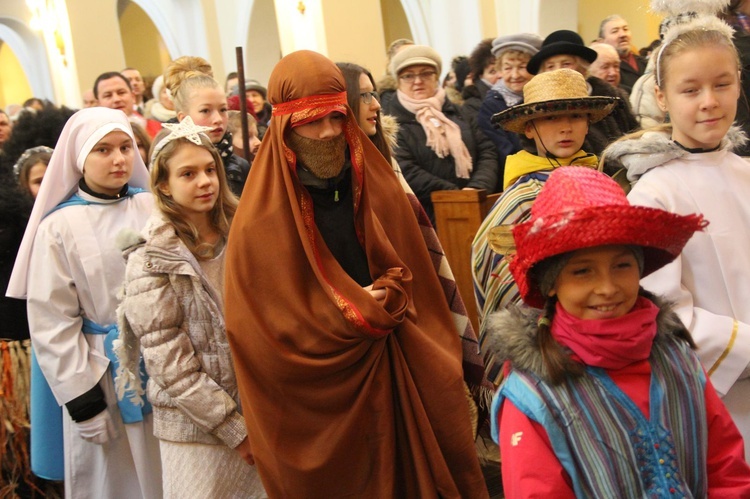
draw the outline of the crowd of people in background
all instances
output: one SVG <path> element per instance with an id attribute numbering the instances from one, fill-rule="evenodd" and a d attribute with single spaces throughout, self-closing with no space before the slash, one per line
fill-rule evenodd
<path id="1" fill-rule="evenodd" d="M 77 110 L 34 98 L 0 111 L 0 315 L 1 319 L 0 496 L 64 497 L 488 497 L 474 442 L 491 436 L 499 445 L 506 496 L 750 496 L 750 318 L 746 309 L 750 258 L 737 253 L 750 219 L 750 171 L 744 156 L 750 154 L 750 73 L 750 0 L 716 1 L 675 12 L 669 2 L 655 2 L 664 18 L 658 40 L 637 51 L 626 19 L 616 14 L 602 19 L 597 38 L 586 42 L 574 30 L 507 34 L 479 41 L 471 53 L 445 61 L 434 48 L 403 38 L 389 43 L 385 75 L 351 61 L 332 61 L 312 51 L 298 51 L 281 58 L 267 84 L 231 73 L 219 81 L 209 61 L 197 56 L 180 56 L 159 75 L 144 76 L 137 68 L 103 68 Z M 498 195 L 469 247 L 475 296 L 460 296 L 441 242 L 431 195 L 439 191 L 478 190 Z M 476 302 L 479 330 L 470 322 L 464 300 Z"/>

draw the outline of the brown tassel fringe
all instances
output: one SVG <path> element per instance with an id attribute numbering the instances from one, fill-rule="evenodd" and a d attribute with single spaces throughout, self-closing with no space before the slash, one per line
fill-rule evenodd
<path id="1" fill-rule="evenodd" d="M 45 493 L 37 486 L 36 479 L 31 475 L 29 453 L 29 431 L 30 363 L 31 347 L 30 340 L 18 341 L 0 341 L 0 452 L 0 499 L 18 497 L 17 492 L 20 485 L 25 483 L 28 490 L 35 496 L 43 497 Z"/>

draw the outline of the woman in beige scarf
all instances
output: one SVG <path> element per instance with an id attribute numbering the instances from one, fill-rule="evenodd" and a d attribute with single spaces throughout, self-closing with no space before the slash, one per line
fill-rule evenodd
<path id="1" fill-rule="evenodd" d="M 394 58 L 390 69 L 398 81 L 397 97 L 386 106 L 385 112 L 395 117 L 399 123 L 398 145 L 394 152 L 405 177 L 434 223 L 431 193 L 440 190 L 453 190 L 465 188 L 484 189 L 495 193 L 498 179 L 498 158 L 491 143 L 475 127 L 471 127 L 461 116 L 459 109 L 446 98 L 445 90 L 438 84 L 441 67 L 441 58 L 431 47 L 414 45 L 401 50 Z"/>

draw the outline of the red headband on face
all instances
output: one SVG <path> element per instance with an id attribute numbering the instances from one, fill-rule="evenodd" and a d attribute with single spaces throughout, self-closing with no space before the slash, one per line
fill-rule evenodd
<path id="1" fill-rule="evenodd" d="M 333 112 L 339 112 L 347 116 L 346 99 L 346 91 L 334 94 L 330 94 L 314 95 L 274 105 L 272 112 L 273 117 L 287 114 L 291 114 L 291 121 L 292 127 L 300 126 L 311 122 L 321 118 Z"/>

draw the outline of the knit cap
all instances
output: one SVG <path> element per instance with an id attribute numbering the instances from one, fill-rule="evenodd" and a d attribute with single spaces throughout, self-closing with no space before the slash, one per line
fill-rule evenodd
<path id="1" fill-rule="evenodd" d="M 411 45 L 398 52 L 393 58 L 391 64 L 391 73 L 396 78 L 401 70 L 414 65 L 428 65 L 434 67 L 439 75 L 442 69 L 442 60 L 439 54 L 431 47 L 424 45 Z"/>

